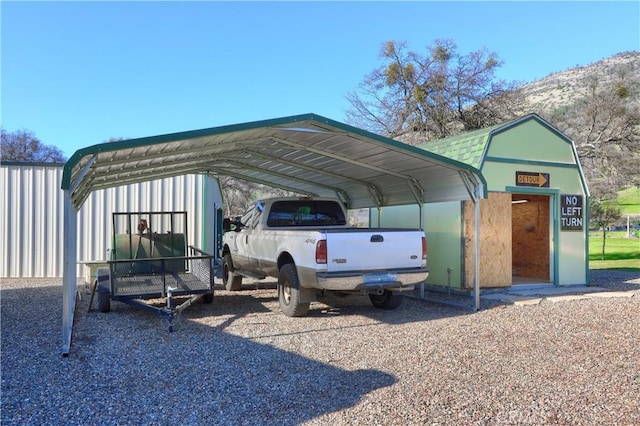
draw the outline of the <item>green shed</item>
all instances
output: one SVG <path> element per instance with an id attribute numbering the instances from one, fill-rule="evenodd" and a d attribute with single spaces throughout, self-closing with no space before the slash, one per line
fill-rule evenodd
<path id="1" fill-rule="evenodd" d="M 479 255 L 479 280 L 481 288 L 496 288 L 524 284 L 585 285 L 588 280 L 588 190 L 574 144 L 569 138 L 537 115 L 531 114 L 516 120 L 420 145 L 425 150 L 466 163 L 481 171 L 485 179 L 487 198 L 480 200 Z M 474 209 L 472 201 L 427 203 L 423 208 L 425 230 L 429 244 L 428 265 L 430 272 L 427 284 L 463 289 L 473 288 L 474 256 Z M 386 208 L 380 222 L 384 226 L 398 226 L 409 216 L 406 211 L 414 207 Z"/>

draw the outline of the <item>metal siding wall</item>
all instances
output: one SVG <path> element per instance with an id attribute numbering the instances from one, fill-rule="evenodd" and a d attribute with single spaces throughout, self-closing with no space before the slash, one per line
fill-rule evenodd
<path id="1" fill-rule="evenodd" d="M 0 277 L 57 277 L 62 275 L 62 229 L 63 207 L 60 186 L 62 168 L 58 166 L 3 166 L 2 171 L 3 203 L 2 210 L 2 225 L 0 236 L 2 243 L 2 254 Z"/>
<path id="2" fill-rule="evenodd" d="M 61 166 L 35 165 L 2 165 L 1 170 L 3 193 L 2 199 L 0 237 L 2 244 L 2 257 L 0 265 L 0 277 L 61 277 L 63 261 L 63 193 L 60 188 L 63 170 Z M 200 248 L 204 228 L 203 207 L 203 193 L 205 177 L 201 175 L 188 175 L 97 191 L 90 195 L 78 214 L 78 261 L 105 260 L 109 257 L 107 251 L 111 244 L 112 212 L 143 211 L 187 211 L 189 244 Z M 85 272 L 82 266 L 78 266 L 77 273 L 81 277 Z"/>

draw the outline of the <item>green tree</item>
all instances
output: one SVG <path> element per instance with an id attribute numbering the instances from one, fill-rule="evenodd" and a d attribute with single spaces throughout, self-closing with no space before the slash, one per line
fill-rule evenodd
<path id="1" fill-rule="evenodd" d="M 5 131 L 5 129 L 1 129 L 1 134 L 0 157 L 3 161 L 30 162 L 41 162 L 54 163 L 65 162 L 66 159 L 62 151 L 58 147 L 43 144 L 33 133 L 27 130 L 20 130 L 10 133 Z"/>
<path id="2" fill-rule="evenodd" d="M 605 260 L 606 239 L 607 229 L 612 224 L 621 217 L 621 212 L 619 208 L 605 201 L 594 198 L 590 198 L 590 218 L 592 225 L 602 229 L 602 246 L 601 259 Z"/>
<path id="3" fill-rule="evenodd" d="M 421 141 L 443 137 L 460 132 L 484 127 L 513 117 L 508 104 L 513 101 L 509 94 L 515 85 L 496 80 L 495 72 L 502 64 L 496 53 L 483 49 L 464 55 L 458 53 L 456 44 L 450 40 L 436 40 L 434 46 L 429 47 L 426 55 L 408 50 L 405 42 L 389 41 L 383 44 L 380 54 L 384 64 L 372 72 L 361 82 L 357 91 L 349 93 L 346 97 L 352 107 L 346 113 L 348 123 L 388 136 L 405 140 L 409 136 L 417 137 Z"/>

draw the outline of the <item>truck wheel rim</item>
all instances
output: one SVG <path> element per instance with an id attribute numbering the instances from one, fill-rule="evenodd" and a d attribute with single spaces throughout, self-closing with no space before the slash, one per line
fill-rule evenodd
<path id="1" fill-rule="evenodd" d="M 285 285 L 283 285 L 283 296 L 284 300 L 287 305 L 290 303 L 291 297 L 291 291 L 290 286 L 285 283 Z"/>

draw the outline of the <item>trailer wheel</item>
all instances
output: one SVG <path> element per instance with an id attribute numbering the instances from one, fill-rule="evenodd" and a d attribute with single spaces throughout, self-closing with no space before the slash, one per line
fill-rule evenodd
<path id="1" fill-rule="evenodd" d="M 401 305 L 403 299 L 401 295 L 388 290 L 384 290 L 383 294 L 379 295 L 374 293 L 369 293 L 369 297 L 374 307 L 381 309 L 388 310 L 392 310 L 396 308 Z"/>
<path id="2" fill-rule="evenodd" d="M 287 263 L 282 266 L 279 273 L 278 282 L 278 290 L 279 304 L 283 313 L 287 316 L 294 317 L 304 316 L 308 312 L 310 303 L 300 303 L 300 284 L 295 265 L 291 263 Z"/>
<path id="3" fill-rule="evenodd" d="M 224 286 L 227 291 L 236 291 L 241 290 L 241 286 L 243 277 L 241 275 L 234 273 L 233 265 L 231 255 L 227 253 L 223 257 L 223 269 L 222 274 L 223 282 Z"/>
<path id="4" fill-rule="evenodd" d="M 99 311 L 103 313 L 109 312 L 110 310 L 110 293 L 108 292 L 102 292 L 98 291 L 98 303 Z"/>

